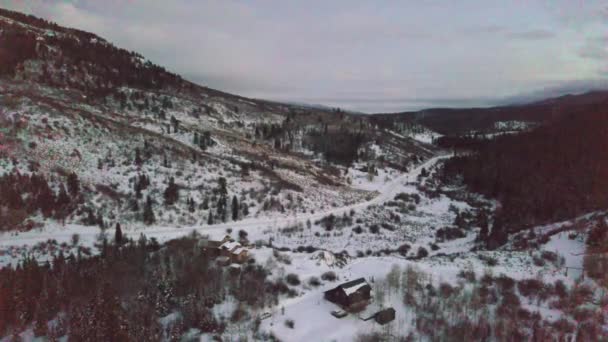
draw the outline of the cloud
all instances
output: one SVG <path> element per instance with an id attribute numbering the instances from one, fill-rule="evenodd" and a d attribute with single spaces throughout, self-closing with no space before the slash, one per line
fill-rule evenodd
<path id="1" fill-rule="evenodd" d="M 480 34 L 501 34 L 508 30 L 505 26 L 504 26 L 493 24 L 489 24 L 491 25 L 485 25 L 468 27 L 463 30 L 463 31 L 467 33 Z"/>
<path id="2" fill-rule="evenodd" d="M 514 39 L 527 40 L 533 41 L 551 39 L 556 37 L 556 34 L 554 32 L 546 30 L 539 29 L 537 30 L 532 30 L 517 32 L 511 32 L 507 34 L 507 37 Z"/>
<path id="3" fill-rule="evenodd" d="M 521 6 L 502 1 L 474 0 L 463 2 L 404 1 L 379 4 L 360 0 L 310 1 L 305 4 L 291 1 L 269 2 L 261 0 L 236 1 L 220 0 L 150 0 L 146 1 L 96 0 L 44 1 L 0 0 L 0 6 L 21 10 L 56 21 L 60 24 L 94 32 L 120 47 L 139 52 L 147 58 L 199 84 L 252 97 L 291 101 L 303 100 L 374 112 L 449 105 L 460 106 L 486 105 L 513 93 L 513 89 L 528 91 L 546 80 L 597 77 L 599 70 L 607 71 L 600 41 L 585 39 L 598 35 L 597 26 L 589 27 L 589 17 L 595 25 L 605 24 L 608 11 L 598 11 L 598 6 L 573 7 L 571 0 L 555 0 L 556 6 Z M 519 41 L 534 44 L 515 44 Z"/>
<path id="4" fill-rule="evenodd" d="M 480 36 L 492 36 L 496 38 L 502 38 L 500 37 L 519 40 L 542 40 L 556 38 L 556 33 L 550 30 L 544 29 L 516 30 L 500 25 L 482 25 L 480 26 L 472 26 L 462 29 L 461 32 L 469 35 Z"/>
<path id="5" fill-rule="evenodd" d="M 604 0 L 587 0 L 583 1 L 561 0 L 555 0 L 543 3 L 546 10 L 557 18 L 564 25 L 577 29 L 582 29 L 594 23 L 605 23 L 608 19 L 608 6 Z"/>
<path id="6" fill-rule="evenodd" d="M 587 39 L 585 43 L 582 47 L 579 52 L 580 56 L 585 58 L 599 60 L 599 61 L 608 62 L 608 36 L 604 36 L 600 37 L 596 37 Z"/>

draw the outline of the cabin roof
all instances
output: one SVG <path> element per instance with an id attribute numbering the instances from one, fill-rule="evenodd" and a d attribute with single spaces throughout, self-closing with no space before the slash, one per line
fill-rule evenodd
<path id="1" fill-rule="evenodd" d="M 356 292 L 360 289 L 365 286 L 369 286 L 369 285 L 365 279 L 366 278 L 359 278 L 342 284 L 333 289 L 328 291 L 334 291 L 338 289 L 341 289 L 348 296 Z"/>
<path id="2" fill-rule="evenodd" d="M 236 242 L 224 242 L 220 247 L 220 248 L 225 249 L 229 251 L 233 251 L 236 247 L 237 248 L 241 247 L 240 243 Z"/>
<path id="3" fill-rule="evenodd" d="M 357 287 L 363 284 L 363 285 L 367 284 L 365 278 L 357 278 L 359 279 L 352 280 L 347 282 L 340 285 L 339 286 L 345 290 L 348 288 Z"/>
<path id="4" fill-rule="evenodd" d="M 237 255 L 245 251 L 245 248 L 241 246 L 239 246 L 235 248 L 232 252 L 232 253 Z"/>
<path id="5" fill-rule="evenodd" d="M 349 296 L 354 293 L 358 291 L 360 289 L 365 286 L 369 286 L 365 280 L 362 281 L 364 282 L 360 282 L 354 285 L 347 287 L 343 287 L 343 289 L 347 296 Z"/>

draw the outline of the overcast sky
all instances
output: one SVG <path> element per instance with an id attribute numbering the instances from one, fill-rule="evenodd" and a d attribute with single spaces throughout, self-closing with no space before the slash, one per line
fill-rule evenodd
<path id="1" fill-rule="evenodd" d="M 608 88 L 608 3 L 604 0 L 471 0 L 445 1 L 405 0 L 399 1 L 317 0 L 216 0 L 97 0 L 55 1 L 0 0 L 0 6 L 44 17 L 60 24 L 93 32 L 126 49 L 133 50 L 199 84 L 251 97 L 329 105 L 367 112 L 397 111 L 442 106 L 484 106 L 510 101 L 596 88 Z"/>

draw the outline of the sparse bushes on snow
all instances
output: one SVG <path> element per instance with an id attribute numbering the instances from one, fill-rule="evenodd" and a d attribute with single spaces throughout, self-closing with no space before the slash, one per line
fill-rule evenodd
<path id="1" fill-rule="evenodd" d="M 526 279 L 518 281 L 517 286 L 519 292 L 522 296 L 529 297 L 535 297 L 541 295 L 541 293 L 545 288 L 545 284 L 537 279 Z"/>
<path id="2" fill-rule="evenodd" d="M 369 229 L 371 233 L 376 234 L 378 234 L 380 230 L 380 228 L 378 224 L 372 224 Z"/>
<path id="3" fill-rule="evenodd" d="M 471 283 L 476 281 L 476 275 L 474 270 L 462 270 L 458 273 L 458 277 L 464 279 L 469 282 Z"/>
<path id="4" fill-rule="evenodd" d="M 317 287 L 321 285 L 321 281 L 316 277 L 311 277 L 308 282 L 308 284 L 314 287 Z"/>
<path id="5" fill-rule="evenodd" d="M 441 228 L 436 231 L 436 237 L 437 241 L 442 242 L 466 237 L 466 233 L 463 229 L 455 227 L 443 227 L 445 228 Z"/>
<path id="6" fill-rule="evenodd" d="M 482 261 L 488 266 L 493 267 L 498 265 L 498 260 L 495 258 L 491 256 L 485 255 L 479 255 L 478 258 Z"/>
<path id="7" fill-rule="evenodd" d="M 289 255 L 280 253 L 279 251 L 275 249 L 273 252 L 273 255 L 278 262 L 288 265 L 292 264 L 291 263 L 291 259 Z"/>
<path id="8" fill-rule="evenodd" d="M 286 276 L 286 282 L 290 285 L 295 286 L 300 285 L 301 282 L 298 275 L 296 274 L 291 273 Z"/>
<path id="9" fill-rule="evenodd" d="M 423 247 L 419 247 L 416 257 L 420 259 L 423 258 L 427 257 L 429 254 L 427 250 Z"/>
<path id="10" fill-rule="evenodd" d="M 337 278 L 336 273 L 332 271 L 328 271 L 324 273 L 323 273 L 321 277 L 322 280 L 334 282 Z"/>
<path id="11" fill-rule="evenodd" d="M 303 253 L 305 252 L 309 254 L 312 253 L 313 253 L 318 250 L 317 248 L 311 245 L 307 245 L 309 246 L 298 246 L 295 250 L 296 252 Z"/>
<path id="12" fill-rule="evenodd" d="M 398 247 L 398 253 L 402 255 L 403 256 L 407 256 L 407 254 L 411 247 L 410 245 L 406 243 L 407 244 L 402 244 L 402 245 Z"/>

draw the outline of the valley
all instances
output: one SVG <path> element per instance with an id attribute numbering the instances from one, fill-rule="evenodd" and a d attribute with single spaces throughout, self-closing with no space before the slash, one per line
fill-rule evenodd
<path id="1" fill-rule="evenodd" d="M 0 9 L 0 288 L 0 341 L 600 341 L 608 338 L 607 212 L 608 91 L 596 91 L 523 104 L 481 108 L 441 108 L 399 113 L 365 114 L 336 107 L 312 106 L 248 98 L 198 85 L 98 36 L 14 11 Z"/>

